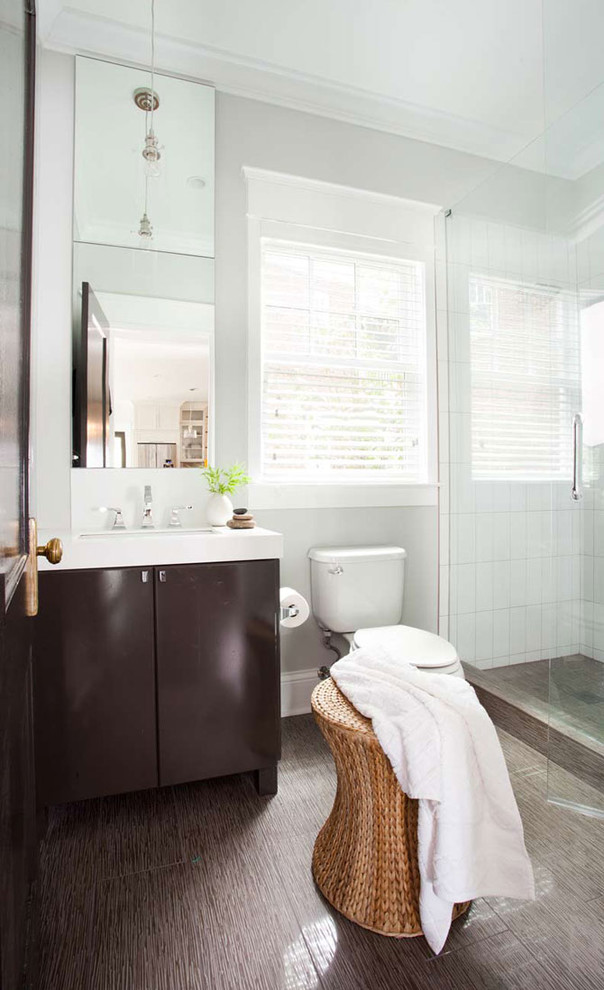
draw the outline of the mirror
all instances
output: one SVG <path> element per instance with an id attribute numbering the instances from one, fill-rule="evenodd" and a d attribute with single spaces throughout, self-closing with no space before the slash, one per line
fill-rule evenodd
<path id="1" fill-rule="evenodd" d="M 153 126 L 160 154 L 159 167 L 150 173 L 142 153 L 150 125 L 150 113 L 136 106 L 136 93 L 151 94 L 149 72 L 78 56 L 76 62 L 73 297 L 73 466 L 91 468 L 200 468 L 211 456 L 213 431 L 214 237 L 214 90 L 210 87 L 156 74 L 154 89 L 158 101 Z M 148 219 L 152 232 L 140 233 L 143 215 Z"/>

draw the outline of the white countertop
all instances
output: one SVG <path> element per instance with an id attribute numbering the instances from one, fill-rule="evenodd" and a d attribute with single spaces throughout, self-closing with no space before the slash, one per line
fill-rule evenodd
<path id="1" fill-rule="evenodd" d="M 63 544 L 63 559 L 58 565 L 52 565 L 43 557 L 38 558 L 39 571 L 58 572 L 62 570 L 120 567 L 153 566 L 177 564 L 281 558 L 283 554 L 283 534 L 258 527 L 250 530 L 232 530 L 226 527 L 215 527 L 208 531 L 199 531 L 183 529 L 174 532 L 157 530 L 145 531 L 101 532 L 84 536 L 77 532 L 38 531 L 38 544 L 43 545 L 53 537 L 59 537 Z"/>

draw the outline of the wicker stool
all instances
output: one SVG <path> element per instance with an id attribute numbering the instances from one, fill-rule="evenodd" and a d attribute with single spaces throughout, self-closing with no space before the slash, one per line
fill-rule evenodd
<path id="1" fill-rule="evenodd" d="M 312 706 L 319 728 L 330 746 L 337 770 L 337 791 L 332 811 L 315 842 L 312 864 L 314 878 L 323 896 L 348 919 L 374 932 L 395 937 L 414 937 L 422 934 L 419 912 L 420 879 L 417 855 L 418 801 L 405 796 L 372 728 L 371 721 L 361 716 L 330 678 L 317 685 L 312 696 Z M 469 908 L 469 902 L 455 905 L 453 917 L 457 917 Z"/>

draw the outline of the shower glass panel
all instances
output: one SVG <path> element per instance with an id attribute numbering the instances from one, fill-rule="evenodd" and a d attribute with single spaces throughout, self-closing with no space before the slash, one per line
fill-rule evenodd
<path id="1" fill-rule="evenodd" d="M 544 5 L 544 94 L 548 125 L 544 135 L 546 176 L 550 193 L 546 203 L 546 227 L 565 236 L 575 267 L 576 330 L 579 348 L 579 393 L 575 406 L 574 454 L 575 498 L 579 507 L 581 586 L 578 647 L 570 656 L 556 654 L 549 662 L 549 740 L 547 789 L 550 801 L 604 817 L 604 77 L 600 41 L 604 31 L 604 6 L 588 5 L 579 14 L 574 6 L 547 0 Z"/>
<path id="2" fill-rule="evenodd" d="M 587 330 L 584 303 L 579 287 L 581 256 L 571 232 L 573 220 L 568 181 L 547 172 L 548 130 L 507 164 L 495 166 L 492 175 L 454 207 L 444 221 L 441 290 L 446 277 L 447 360 L 448 390 L 440 400 L 447 403 L 446 470 L 448 466 L 449 498 L 444 500 L 440 527 L 449 537 L 442 547 L 441 630 L 455 643 L 470 680 L 540 722 L 544 743 L 549 733 L 548 786 L 551 800 L 598 810 L 600 797 L 593 778 L 589 797 L 579 801 L 572 772 L 577 751 L 568 752 L 568 736 L 575 731 L 584 745 L 592 737 L 591 722 L 603 723 L 595 679 L 585 686 L 586 667 L 604 675 L 604 641 L 599 654 L 594 651 L 595 611 L 589 607 L 596 583 L 594 567 L 591 586 L 586 555 L 592 555 L 595 536 L 593 487 L 596 469 L 591 432 L 592 415 L 586 410 L 585 362 L 597 378 L 595 351 L 601 338 L 597 329 Z M 584 341 L 590 331 L 594 342 L 588 355 Z M 587 323 L 601 322 L 594 309 Z M 604 498 L 601 547 L 604 556 Z M 604 384 L 590 392 L 604 396 Z M 601 582 L 604 620 L 604 567 Z M 581 440 L 580 412 L 585 417 Z M 604 365 L 598 380 L 604 383 Z"/>

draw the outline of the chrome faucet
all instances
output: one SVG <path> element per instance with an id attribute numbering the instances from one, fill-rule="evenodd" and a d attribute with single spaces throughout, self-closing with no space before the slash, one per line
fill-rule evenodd
<path id="1" fill-rule="evenodd" d="M 104 513 L 111 512 L 115 513 L 111 529 L 126 529 L 125 523 L 123 517 L 121 508 L 117 507 L 103 506 L 99 506 L 99 511 Z"/>
<path id="2" fill-rule="evenodd" d="M 169 526 L 173 528 L 182 528 L 182 522 L 179 515 L 180 511 L 185 510 L 190 510 L 194 507 L 191 505 L 182 505 L 180 506 L 175 506 L 171 508 Z"/>
<path id="3" fill-rule="evenodd" d="M 142 523 L 141 524 L 142 528 L 154 528 L 153 516 L 152 513 L 153 503 L 151 485 L 145 485 L 144 490 L 144 503 Z"/>

